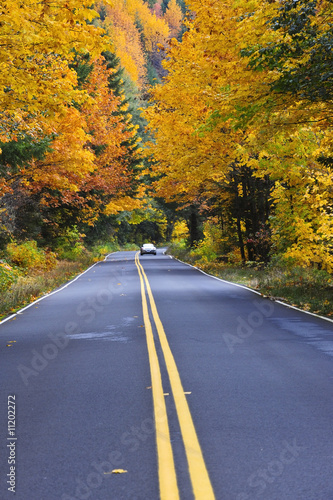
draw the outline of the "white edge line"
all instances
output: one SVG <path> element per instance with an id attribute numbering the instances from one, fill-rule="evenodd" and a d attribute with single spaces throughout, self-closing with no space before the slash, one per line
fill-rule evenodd
<path id="1" fill-rule="evenodd" d="M 172 256 L 169 256 L 173 259 L 177 261 L 193 268 L 207 276 L 222 282 L 239 287 L 254 293 L 262 297 L 284 306 L 288 308 L 293 309 L 302 313 L 307 314 L 326 321 L 333 323 L 333 319 L 326 317 L 307 311 L 301 309 L 297 307 L 273 298 L 271 298 L 268 296 L 263 296 L 263 294 L 257 291 L 243 285 L 236 283 L 231 282 L 215 276 L 209 274 L 205 272 L 199 268 L 188 263 L 182 261 Z"/>
<path id="2" fill-rule="evenodd" d="M 103 262 L 107 261 L 107 259 L 109 256 L 114 254 L 118 252 L 119 251 L 114 251 L 116 252 L 111 252 L 111 253 L 106 255 L 103 261 L 105 261 Z"/>
<path id="3" fill-rule="evenodd" d="M 35 304 L 61 291 L 66 288 L 71 284 L 73 283 L 83 275 L 91 269 L 101 261 L 95 263 L 88 268 L 73 279 L 64 285 L 60 288 L 42 296 L 31 303 L 10 316 L 0 321 L 0 325 L 12 319 L 26 310 Z"/>
<path id="4" fill-rule="evenodd" d="M 0 321 L 0 325 L 12 319 L 21 313 L 35 304 L 54 294 L 59 292 L 66 288 L 91 269 L 100 262 L 104 262 L 102 261 L 98 261 L 92 265 L 73 279 L 60 288 L 42 296 L 23 308 L 18 310 L 17 312 L 4 319 Z M 104 261 L 106 261 L 108 256 L 118 252 L 111 252 L 111 253 L 107 255 L 104 259 Z"/>
<path id="5" fill-rule="evenodd" d="M 279 300 L 274 300 L 273 298 L 274 302 L 275 302 L 289 308 L 294 309 L 303 313 L 306 314 L 325 320 L 329 322 L 333 323 L 333 319 L 319 315 L 315 313 L 309 312 L 311 311 L 307 311 L 297 308 L 297 307 L 281 301 Z"/>
<path id="6" fill-rule="evenodd" d="M 205 275 L 209 277 L 225 283 L 227 283 L 244 289 L 252 292 L 258 295 L 263 296 L 260 292 L 257 291 L 243 285 L 225 280 L 223 279 L 207 273 L 199 268 L 195 266 L 188 263 L 182 261 L 172 256 L 171 257 L 172 259 L 177 260 L 177 261 L 195 269 Z"/>

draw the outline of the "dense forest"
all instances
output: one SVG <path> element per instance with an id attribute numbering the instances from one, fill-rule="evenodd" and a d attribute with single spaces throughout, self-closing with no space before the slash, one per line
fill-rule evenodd
<path id="1" fill-rule="evenodd" d="M 332 174 L 333 160 L 332 141 L 333 55 L 332 2 L 325 0 L 241 1 L 157 0 L 65 0 L 28 0 L 24 3 L 8 0 L 0 7 L 0 64 L 0 248 L 2 252 L 26 242 L 62 255 L 65 248 L 86 248 L 99 242 L 112 241 L 123 245 L 127 243 L 182 241 L 208 258 L 224 259 L 230 262 L 267 262 L 273 258 L 281 257 L 302 266 L 312 266 L 330 271 L 333 265 Z"/>
<path id="2" fill-rule="evenodd" d="M 155 192 L 165 199 L 191 208 L 203 221 L 204 233 L 213 240 L 216 253 L 224 255 L 239 248 L 242 259 L 266 261 L 274 255 L 280 255 L 302 265 L 314 265 L 330 270 L 332 266 L 332 62 L 332 3 L 327 1 L 245 1 L 203 2 L 192 0 L 187 2 L 193 14 L 188 16 L 182 42 L 171 40 L 164 65 L 168 72 L 165 82 L 153 90 L 153 105 L 145 112 L 154 139 L 149 146 L 153 158 L 152 167 L 156 177 Z"/>
<path id="3" fill-rule="evenodd" d="M 142 233 L 140 240 L 145 237 L 145 228 L 138 232 L 132 229 L 135 224 L 152 219 L 149 237 L 154 237 L 158 229 L 154 219 L 162 217 L 146 200 L 140 173 L 144 168 L 143 144 L 145 139 L 145 121 L 141 116 L 140 108 L 145 107 L 150 84 L 160 81 L 163 70 L 156 43 L 165 43 L 171 34 L 181 30 L 182 11 L 174 0 L 169 5 L 159 4 L 150 6 L 141 0 L 131 2 L 119 1 L 94 3 L 90 1 L 30 1 L 21 4 L 10 0 L 1 6 L 0 35 L 1 39 L 0 132 L 0 217 L 0 245 L 2 249 L 11 241 L 33 240 L 52 249 L 61 249 L 66 241 L 84 237 L 87 245 L 99 240 L 118 237 L 122 240 Z"/>

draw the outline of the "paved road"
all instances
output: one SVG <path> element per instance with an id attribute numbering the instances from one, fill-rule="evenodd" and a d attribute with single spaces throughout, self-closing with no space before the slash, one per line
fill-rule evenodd
<path id="1" fill-rule="evenodd" d="M 263 298 L 246 289 L 217 280 L 166 256 L 159 250 L 157 256 L 143 256 L 135 259 L 135 252 L 117 252 L 94 266 L 65 288 L 36 303 L 0 325 L 0 381 L 0 500 L 14 497 L 18 500 L 90 499 L 95 500 L 194 500 L 257 500 L 333 500 L 333 370 L 333 323 L 291 309 Z"/>

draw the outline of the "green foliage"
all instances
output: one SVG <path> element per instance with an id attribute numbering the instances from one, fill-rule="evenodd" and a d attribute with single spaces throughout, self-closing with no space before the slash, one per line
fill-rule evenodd
<path id="1" fill-rule="evenodd" d="M 142 159 L 137 153 L 141 140 L 141 136 L 144 135 L 144 130 L 145 124 L 138 109 L 139 107 L 139 102 L 137 96 L 126 91 L 124 80 L 124 69 L 120 64 L 120 59 L 113 53 L 107 51 L 102 54 L 105 60 L 106 67 L 113 70 L 108 79 L 108 86 L 115 96 L 122 98 L 122 106 L 113 114 L 122 116 L 122 120 L 127 130 L 137 126 L 138 128 L 137 132 L 132 139 L 121 143 L 120 146 L 126 148 L 128 153 L 123 160 L 127 160 L 135 173 L 136 167 L 141 163 Z"/>
<path id="2" fill-rule="evenodd" d="M 316 19 L 318 1 L 299 0 L 297 1 L 289 0 L 281 3 L 278 16 L 268 21 L 268 27 L 276 31 L 278 30 L 285 34 L 284 41 L 278 44 L 271 44 L 261 47 L 254 47 L 242 50 L 242 55 L 251 56 L 250 67 L 257 70 L 267 69 L 272 70 L 277 70 L 280 74 L 279 78 L 270 86 L 272 90 L 279 93 L 291 93 L 310 101 L 328 101 L 332 99 L 333 93 L 333 77 L 332 73 L 333 57 L 332 49 L 333 41 L 333 28 L 331 24 L 327 31 L 321 32 L 321 19 Z"/>
<path id="3" fill-rule="evenodd" d="M 53 268 L 42 273 L 40 272 L 36 273 L 32 272 L 25 276 L 23 276 L 13 269 L 13 272 L 18 273 L 18 275 L 7 289 L 2 290 L 0 284 L 0 288 L 2 295 L 0 305 L 0 318 L 13 312 L 44 294 L 49 292 L 71 279 L 89 265 L 92 261 L 85 258 L 75 262 L 61 261 Z"/>
<path id="4" fill-rule="evenodd" d="M 76 54 L 74 61 L 68 66 L 75 70 L 77 74 L 78 87 L 81 89 L 84 84 L 88 79 L 91 72 L 93 68 L 93 64 L 90 61 L 90 56 L 89 52 L 84 54 Z"/>
<path id="5" fill-rule="evenodd" d="M 119 226 L 117 233 L 118 240 L 120 245 L 124 246 L 128 243 L 134 243 L 138 246 L 141 246 L 144 242 L 149 241 L 155 243 L 160 243 L 164 241 L 163 229 L 157 220 L 142 220 L 142 218 L 140 223 L 138 219 L 135 223 L 128 222 L 127 220 L 122 220 Z"/>
<path id="6" fill-rule="evenodd" d="M 199 259 L 198 263 L 203 263 L 216 261 L 217 255 L 212 248 L 208 245 L 202 242 L 198 244 L 198 245 L 195 249 L 190 252 L 194 256 L 199 257 Z"/>
<path id="7" fill-rule="evenodd" d="M 21 134 L 17 139 L 7 142 L 0 142 L 0 168 L 6 166 L 10 166 L 15 169 L 28 164 L 33 159 L 42 160 L 47 152 L 51 151 L 51 142 L 54 137 L 45 137 L 38 140 L 26 134 Z"/>
<path id="8" fill-rule="evenodd" d="M 204 237 L 201 241 L 196 244 L 194 249 L 191 251 L 191 255 L 198 257 L 202 263 L 208 262 L 212 262 L 216 260 L 218 255 L 220 255 L 223 244 L 223 240 L 221 228 L 218 223 L 217 218 L 212 218 L 204 223 L 204 227 L 203 231 Z"/>
<path id="9" fill-rule="evenodd" d="M 97 9 L 100 16 L 100 20 L 103 21 L 104 21 L 107 15 L 106 6 L 104 4 L 100 3 L 98 6 L 98 9 Z"/>
<path id="10" fill-rule="evenodd" d="M 139 245 L 134 243 L 126 243 L 122 248 L 123 250 L 128 251 L 137 251 L 139 247 Z"/>
<path id="11" fill-rule="evenodd" d="M 112 69 L 113 73 L 109 77 L 108 81 L 108 85 L 110 89 L 117 97 L 122 96 L 124 92 L 123 84 L 124 72 L 124 68 L 121 67 L 120 63 L 120 59 L 113 53 L 109 51 L 102 52 L 102 54 L 106 62 L 107 69 Z"/>
<path id="12" fill-rule="evenodd" d="M 150 86 L 154 86 L 162 82 L 161 81 L 161 80 L 154 65 L 152 64 L 151 60 L 147 57 L 146 61 L 146 65 L 147 79 Z"/>
<path id="13" fill-rule="evenodd" d="M 181 7 L 183 15 L 185 15 L 187 11 L 187 8 L 185 0 L 177 0 L 177 4 Z"/>
<path id="14" fill-rule="evenodd" d="M 78 260 L 82 256 L 87 253 L 87 251 L 83 243 L 83 239 L 84 235 L 80 233 L 78 228 L 76 225 L 72 228 L 66 228 L 62 235 L 56 239 L 56 251 L 59 258 L 71 261 Z"/>
<path id="15" fill-rule="evenodd" d="M 169 245 L 167 250 L 167 254 L 171 255 L 176 258 L 180 260 L 191 264 L 195 264 L 199 259 L 200 257 L 193 252 L 188 248 L 186 243 L 185 240 L 182 240 L 178 242 L 173 242 Z"/>
<path id="16" fill-rule="evenodd" d="M 93 255 L 95 260 L 97 261 L 103 258 L 105 258 L 105 256 L 109 254 L 120 250 L 119 244 L 117 243 L 116 239 L 111 240 L 113 241 L 102 242 L 94 244 L 90 249 L 90 251 Z"/>
<path id="17" fill-rule="evenodd" d="M 143 24 L 137 12 L 135 17 L 135 21 L 134 22 L 137 29 L 140 35 L 140 39 L 143 46 L 145 45 L 144 28 Z"/>
<path id="18" fill-rule="evenodd" d="M 162 0 L 161 5 L 163 14 L 165 14 L 166 11 L 170 0 Z"/>
<path id="19" fill-rule="evenodd" d="M 269 266 L 262 275 L 259 285 L 262 292 L 268 295 L 279 298 L 300 308 L 324 315 L 333 315 L 333 279 L 331 274 L 323 270 L 312 268 L 307 268 L 295 265 L 292 259 L 277 258 Z"/>
<path id="20" fill-rule="evenodd" d="M 152 9 L 154 6 L 156 2 L 156 0 L 144 0 L 146 4 L 147 3 L 149 7 L 150 8 Z"/>

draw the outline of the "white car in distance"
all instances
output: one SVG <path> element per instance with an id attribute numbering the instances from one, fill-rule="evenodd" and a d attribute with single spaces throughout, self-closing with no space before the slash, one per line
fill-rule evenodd
<path id="1" fill-rule="evenodd" d="M 141 255 L 146 254 L 151 254 L 156 255 L 156 248 L 153 244 L 149 243 L 145 243 L 147 244 L 143 244 L 143 245 L 140 249 L 140 253 Z"/>

